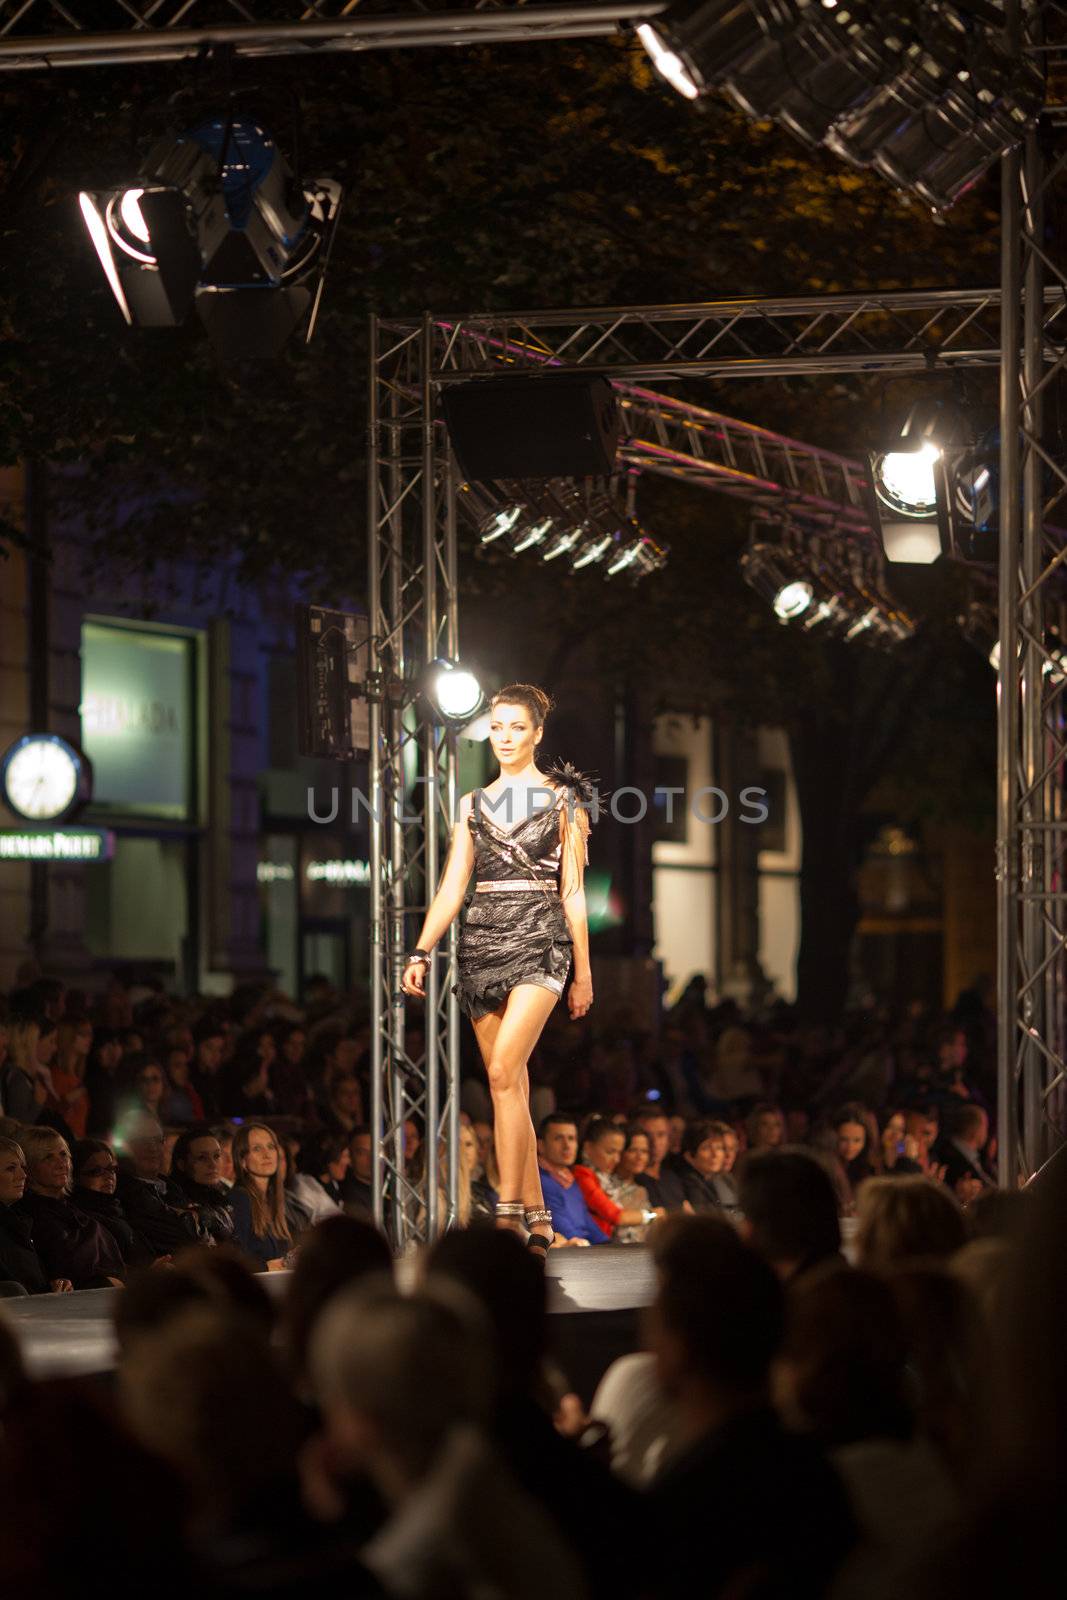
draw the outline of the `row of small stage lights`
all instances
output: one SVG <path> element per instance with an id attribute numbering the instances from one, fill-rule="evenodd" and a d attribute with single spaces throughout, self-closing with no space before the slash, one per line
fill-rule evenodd
<path id="1" fill-rule="evenodd" d="M 890 648 L 913 636 L 916 624 L 886 591 L 879 556 L 838 534 L 832 544 L 823 536 L 801 533 L 793 524 L 759 517 L 754 521 L 749 543 L 739 563 L 744 580 L 770 605 L 780 622 L 848 641 L 860 640 Z"/>
<path id="2" fill-rule="evenodd" d="M 939 211 L 949 208 L 1008 150 L 1020 142 L 1044 105 L 1044 77 L 1032 58 L 1010 52 L 1005 42 L 1005 16 L 1000 6 L 977 0 L 958 5 L 939 0 L 676 0 L 663 15 L 635 29 L 656 70 L 680 95 L 695 101 L 720 91 L 749 117 L 780 122 L 810 148 L 823 146 L 855 168 L 869 167 Z"/>
<path id="3" fill-rule="evenodd" d="M 460 490 L 457 504 L 476 529 L 482 547 L 492 546 L 517 556 L 529 551 L 546 563 L 562 559 L 576 572 L 597 566 L 605 578 L 626 575 L 634 580 L 665 567 L 669 548 L 655 540 L 633 516 L 617 506 L 608 492 L 601 490 L 588 494 L 576 483 L 564 479 L 544 482 L 465 483 Z"/>

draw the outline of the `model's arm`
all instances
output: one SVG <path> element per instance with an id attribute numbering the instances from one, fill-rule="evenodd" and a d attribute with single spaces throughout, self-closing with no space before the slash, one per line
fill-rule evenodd
<path id="1" fill-rule="evenodd" d="M 561 808 L 561 900 L 565 918 L 572 942 L 574 974 L 568 998 L 570 1014 L 576 1020 L 588 1012 L 593 1001 L 586 902 L 584 891 L 584 870 L 587 863 L 588 815 L 581 807 L 572 808 L 565 804 Z"/>
<path id="2" fill-rule="evenodd" d="M 459 817 L 455 825 L 448 857 L 438 888 L 429 907 L 415 947 L 430 952 L 446 932 L 462 907 L 467 886 L 474 864 L 474 850 L 468 820 L 471 812 L 472 798 L 470 794 L 462 796 Z M 407 994 L 424 995 L 426 966 L 419 962 L 410 962 L 405 967 L 402 979 L 402 988 Z"/>

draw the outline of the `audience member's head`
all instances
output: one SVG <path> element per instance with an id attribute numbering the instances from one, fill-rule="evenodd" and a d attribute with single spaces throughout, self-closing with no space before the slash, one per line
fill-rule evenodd
<path id="1" fill-rule="evenodd" d="M 723 1172 L 725 1161 L 725 1146 L 723 1141 L 721 1123 L 709 1120 L 698 1120 L 687 1124 L 681 1147 L 682 1158 L 703 1177 L 715 1176 Z"/>
<path id="2" fill-rule="evenodd" d="M 919 1260 L 948 1258 L 965 1243 L 967 1235 L 964 1215 L 957 1201 L 943 1186 L 924 1176 L 870 1179 L 861 1189 L 858 1200 L 856 1246 L 858 1259 L 861 1265 L 876 1271 L 895 1265 Z"/>
<path id="3" fill-rule="evenodd" d="M 863 1107 L 850 1103 L 838 1108 L 830 1122 L 835 1135 L 836 1155 L 846 1170 L 864 1154 L 868 1141 L 866 1113 Z"/>
<path id="4" fill-rule="evenodd" d="M 794 1427 L 812 1432 L 829 1448 L 874 1438 L 908 1438 L 913 1426 L 907 1395 L 908 1349 L 891 1288 L 878 1276 L 831 1263 L 802 1276 L 791 1286 L 788 1298 L 786 1336 L 775 1371 L 775 1396 L 786 1420 Z"/>
<path id="5" fill-rule="evenodd" d="M 289 1371 L 301 1385 L 306 1381 L 308 1349 L 315 1326 L 325 1307 L 338 1292 L 369 1276 L 392 1274 L 392 1259 L 385 1237 L 369 1222 L 348 1215 L 340 1214 L 323 1219 L 305 1238 L 290 1279 L 281 1317 L 282 1337 Z"/>
<path id="6" fill-rule="evenodd" d="M 657 1295 L 648 1321 L 649 1337 L 661 1383 L 687 1409 L 706 1419 L 765 1401 L 771 1363 L 780 1346 L 784 1328 L 784 1292 L 774 1272 L 727 1222 L 705 1215 L 668 1217 L 653 1233 L 652 1251 L 658 1275 Z"/>
<path id="7" fill-rule="evenodd" d="M 544 1270 L 511 1232 L 487 1228 L 448 1231 L 438 1240 L 426 1259 L 426 1271 L 431 1281 L 443 1277 L 454 1280 L 475 1296 L 487 1315 L 494 1338 L 500 1387 L 504 1396 L 529 1394 L 538 1387 L 547 1343 L 547 1300 Z"/>
<path id="8" fill-rule="evenodd" d="M 773 1104 L 765 1102 L 756 1105 L 746 1119 L 747 1151 L 751 1152 L 778 1148 L 783 1144 L 785 1137 L 785 1121 L 781 1109 Z"/>
<path id="9" fill-rule="evenodd" d="M 578 1152 L 578 1134 L 576 1121 L 573 1116 L 562 1112 L 553 1112 L 546 1116 L 539 1125 L 538 1150 L 541 1157 L 550 1167 L 569 1168 L 575 1164 Z"/>
<path id="10" fill-rule="evenodd" d="M 208 1125 L 202 1123 L 182 1130 L 177 1139 L 172 1153 L 171 1170 L 178 1183 L 214 1189 L 220 1182 L 222 1162 L 222 1148 L 216 1132 Z"/>
<path id="11" fill-rule="evenodd" d="M 72 1175 L 72 1167 L 70 1151 L 65 1139 L 55 1130 L 44 1125 L 35 1125 L 23 1128 L 19 1141 L 25 1157 L 29 1189 L 38 1194 L 55 1200 L 70 1192 Z"/>
<path id="12" fill-rule="evenodd" d="M 21 1144 L 12 1138 L 0 1137 L 0 1206 L 12 1206 L 22 1199 L 27 1181 L 27 1167 L 26 1158 Z"/>
<path id="13" fill-rule="evenodd" d="M 162 1126 L 157 1116 L 145 1110 L 131 1110 L 122 1116 L 115 1133 L 115 1150 L 124 1159 L 132 1176 L 151 1182 L 163 1176 L 165 1139 Z"/>
<path id="14" fill-rule="evenodd" d="M 787 1148 L 749 1153 L 740 1177 L 739 1204 L 744 1220 L 743 1229 L 753 1246 L 784 1280 L 839 1254 L 841 1241 L 837 1199 L 831 1179 L 817 1157 L 804 1150 Z"/>
<path id="15" fill-rule="evenodd" d="M 582 1160 L 596 1172 L 608 1175 L 613 1174 L 618 1166 L 625 1144 L 625 1134 L 611 1119 L 604 1117 L 594 1117 L 587 1126 L 582 1144 Z"/>
<path id="16" fill-rule="evenodd" d="M 353 1178 L 368 1187 L 372 1184 L 374 1160 L 372 1131 L 367 1125 L 361 1125 L 353 1129 L 349 1136 L 350 1166 L 350 1173 Z"/>
<path id="17" fill-rule="evenodd" d="M 670 1152 L 670 1124 L 667 1115 L 660 1107 L 648 1106 L 640 1110 L 636 1118 L 637 1123 L 644 1128 L 649 1137 L 651 1150 L 649 1166 L 657 1174 L 661 1164 Z"/>
<path id="18" fill-rule="evenodd" d="M 333 1446 L 350 1468 L 368 1471 L 388 1500 L 400 1501 L 428 1474 L 453 1429 L 485 1421 L 490 1395 L 485 1374 L 491 1370 L 491 1346 L 476 1304 L 454 1284 L 402 1296 L 388 1280 L 377 1280 L 343 1291 L 326 1307 L 311 1338 L 310 1369 L 313 1386 Z"/>
<path id="19" fill-rule="evenodd" d="M 112 1196 L 117 1188 L 118 1165 L 110 1145 L 100 1139 L 84 1139 L 75 1143 L 71 1151 L 74 1188 Z"/>

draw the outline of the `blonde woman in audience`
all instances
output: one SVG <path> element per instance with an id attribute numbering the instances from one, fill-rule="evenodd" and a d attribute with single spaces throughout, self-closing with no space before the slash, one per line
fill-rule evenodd
<path id="1" fill-rule="evenodd" d="M 924 1176 L 901 1178 L 870 1178 L 862 1185 L 858 1196 L 856 1244 L 858 1264 L 875 1271 L 918 1260 L 947 1259 L 963 1246 L 968 1235 L 962 1207 L 942 1185 Z"/>
<path id="2" fill-rule="evenodd" d="M 38 1071 L 37 1053 L 41 1030 L 36 1018 L 15 1017 L 10 1021 L 8 1059 L 0 1073 L 0 1100 L 6 1113 L 25 1125 L 35 1124 L 47 1099 L 47 1088 Z"/>

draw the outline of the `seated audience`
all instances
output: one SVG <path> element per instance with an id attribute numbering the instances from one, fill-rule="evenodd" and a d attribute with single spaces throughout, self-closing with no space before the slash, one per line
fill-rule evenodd
<path id="1" fill-rule="evenodd" d="M 371 1130 L 365 1126 L 357 1126 L 349 1136 L 350 1167 L 342 1185 L 342 1203 L 346 1212 L 354 1216 L 373 1217 L 372 1173 L 374 1161 Z"/>
<path id="2" fill-rule="evenodd" d="M 119 1157 L 118 1195 L 130 1224 L 143 1239 L 155 1257 L 163 1257 L 205 1236 L 194 1210 L 178 1184 L 164 1173 L 165 1136 L 157 1117 L 145 1111 L 131 1111 L 123 1117 L 116 1131 L 115 1147 Z"/>
<path id="3" fill-rule="evenodd" d="M 326 1127 L 332 1131 L 343 1133 L 349 1136 L 364 1123 L 362 1091 L 359 1080 L 352 1072 L 337 1073 L 327 1081 L 323 1119 Z M 405 1151 L 409 1157 L 414 1154 L 414 1148 Z"/>
<path id="4" fill-rule="evenodd" d="M 345 1182 L 351 1162 L 348 1136 L 341 1132 L 327 1131 L 307 1138 L 300 1148 L 297 1164 L 298 1168 L 292 1183 L 292 1191 L 308 1213 L 312 1225 L 342 1210 Z"/>
<path id="5" fill-rule="evenodd" d="M 682 1145 L 682 1160 L 684 1167 L 682 1182 L 684 1198 L 692 1212 L 721 1211 L 719 1192 L 713 1180 L 722 1173 L 725 1162 L 725 1149 L 719 1123 L 711 1121 L 697 1121 L 688 1123 Z"/>
<path id="6" fill-rule="evenodd" d="M 48 1098 L 47 1088 L 38 1070 L 37 1048 L 41 1033 L 41 1019 L 16 1014 L 8 1024 L 8 1053 L 6 1061 L 0 1072 L 0 1103 L 7 1115 L 14 1118 L 22 1125 L 31 1125 L 37 1122 Z"/>
<path id="7" fill-rule="evenodd" d="M 187 1205 L 194 1207 L 201 1231 L 217 1244 L 230 1243 L 234 1238 L 234 1224 L 231 1203 L 231 1191 L 221 1181 L 222 1149 L 218 1136 L 207 1124 L 200 1123 L 183 1130 L 174 1146 L 171 1165 L 171 1176 L 173 1187 Z"/>
<path id="8" fill-rule="evenodd" d="M 842 1264 L 838 1204 L 832 1181 L 816 1157 L 804 1149 L 765 1149 L 747 1158 L 740 1181 L 739 1200 L 744 1219 L 741 1232 L 784 1282 L 789 1282 L 826 1261 Z"/>
<path id="9" fill-rule="evenodd" d="M 19 1288 L 28 1294 L 69 1291 L 72 1286 L 69 1280 L 61 1279 L 49 1280 L 34 1244 L 32 1219 L 20 1206 L 26 1187 L 26 1162 L 21 1146 L 12 1139 L 0 1136 L 0 1291 L 16 1293 Z M 8 1290 L 10 1284 L 18 1287 Z"/>
<path id="10" fill-rule="evenodd" d="M 109 1286 L 123 1282 L 126 1264 L 114 1236 L 102 1223 L 73 1203 L 69 1196 L 72 1173 L 71 1155 L 65 1140 L 51 1128 L 31 1127 L 24 1129 L 20 1141 L 26 1160 L 28 1184 L 21 1206 L 32 1222 L 34 1243 L 48 1281 L 68 1280 L 75 1289 Z"/>
<path id="11" fill-rule="evenodd" d="M 102 1140 L 88 1139 L 76 1142 L 71 1151 L 73 1180 L 72 1199 L 79 1209 L 96 1218 L 113 1236 L 127 1267 L 155 1259 L 156 1255 L 131 1224 L 116 1191 L 119 1172 L 118 1164 L 110 1146 Z"/>
<path id="12" fill-rule="evenodd" d="M 509 1600 L 543 1600 L 546 1595 L 574 1596 L 583 1592 L 577 1560 L 552 1521 L 512 1478 L 487 1436 L 492 1352 L 477 1305 L 456 1286 L 403 1296 L 391 1286 L 368 1283 L 340 1293 L 326 1308 L 312 1337 L 310 1365 L 330 1452 L 319 1459 L 346 1472 L 360 1467 L 371 1475 L 390 1511 L 385 1528 L 363 1548 L 362 1559 L 392 1593 L 472 1600 L 480 1594 L 509 1596 Z M 324 1505 L 337 1493 L 330 1476 L 319 1487 Z"/>
<path id="13" fill-rule="evenodd" d="M 836 1143 L 836 1155 L 842 1167 L 854 1197 L 860 1184 L 873 1175 L 874 1169 L 868 1150 L 868 1131 L 864 1107 L 847 1103 L 835 1113 L 831 1121 Z"/>
<path id="14" fill-rule="evenodd" d="M 856 1247 L 859 1264 L 877 1272 L 897 1264 L 926 1259 L 944 1259 L 955 1253 L 966 1241 L 966 1223 L 959 1203 L 943 1186 L 929 1178 L 920 1176 L 896 1179 L 876 1178 L 866 1183 L 860 1193 L 857 1217 Z"/>
<path id="15" fill-rule="evenodd" d="M 158 1120 L 162 1120 L 162 1110 L 169 1088 L 160 1062 L 150 1053 L 131 1054 L 127 1052 L 123 1059 L 123 1070 L 124 1087 L 120 1099 L 120 1117 L 132 1112 L 144 1112 Z"/>
<path id="16" fill-rule="evenodd" d="M 281 1152 L 276 1135 L 269 1127 L 257 1122 L 240 1126 L 234 1138 L 233 1151 L 235 1178 L 231 1199 L 234 1221 L 234 1241 L 264 1270 L 282 1270 L 293 1247 L 293 1237 L 286 1215 L 284 1181 L 281 1171 Z"/>
<path id="17" fill-rule="evenodd" d="M 890 1111 L 886 1116 L 881 1130 L 878 1174 L 886 1176 L 918 1175 L 922 1172 L 918 1159 L 918 1143 L 913 1134 L 908 1133 L 906 1115 L 901 1111 Z"/>
<path id="18" fill-rule="evenodd" d="M 607 1118 L 594 1118 L 587 1128 L 582 1147 L 582 1161 L 574 1166 L 573 1172 L 590 1214 L 606 1238 L 622 1243 L 638 1242 L 643 1238 L 648 1225 L 667 1213 L 661 1208 L 655 1211 L 637 1203 L 625 1205 L 609 1192 L 615 1187 L 613 1179 L 626 1142 L 625 1132 Z M 619 1238 L 619 1227 L 629 1231 L 625 1237 Z"/>
<path id="19" fill-rule="evenodd" d="M 946 1107 L 944 1115 L 945 1135 L 937 1150 L 944 1167 L 944 1181 L 965 1208 L 986 1190 L 996 1188 L 995 1181 L 985 1162 L 983 1153 L 989 1140 L 989 1121 L 987 1112 L 979 1105 L 965 1103 Z"/>
<path id="20" fill-rule="evenodd" d="M 87 1063 L 93 1040 L 93 1029 L 88 1017 L 70 1015 L 58 1023 L 56 1055 L 51 1067 L 52 1085 L 55 1108 L 75 1139 L 84 1139 L 89 1112 L 89 1098 L 86 1086 Z"/>
<path id="21" fill-rule="evenodd" d="M 168 1087 L 161 1109 L 161 1118 L 167 1126 L 187 1126 L 203 1122 L 205 1117 L 203 1102 L 192 1081 L 192 1068 L 191 1053 L 182 1042 L 171 1045 L 165 1052 L 163 1066 Z"/>
<path id="22" fill-rule="evenodd" d="M 540 1175 L 545 1205 L 552 1213 L 556 1244 L 585 1246 L 606 1243 L 606 1235 L 600 1225 L 591 1215 L 573 1171 L 578 1151 L 577 1126 L 573 1118 L 557 1111 L 542 1121 L 537 1145 Z"/>
<path id="23" fill-rule="evenodd" d="M 308 1387 L 307 1359 L 310 1340 L 320 1314 L 337 1292 L 372 1274 L 392 1275 L 392 1257 L 386 1238 L 368 1221 L 340 1214 L 325 1218 L 308 1235 L 297 1255 L 281 1315 L 281 1337 L 288 1370 L 302 1392 Z"/>
<path id="24" fill-rule="evenodd" d="M 652 1106 L 639 1110 L 636 1120 L 648 1135 L 650 1146 L 650 1157 L 642 1177 L 642 1185 L 648 1194 L 650 1207 L 661 1207 L 667 1211 L 681 1210 L 684 1203 L 684 1194 L 681 1175 L 676 1169 L 670 1150 L 671 1130 L 670 1120 L 664 1111 Z"/>
<path id="25" fill-rule="evenodd" d="M 755 1105 L 745 1121 L 746 1143 L 746 1157 L 757 1152 L 780 1148 L 785 1140 L 785 1121 L 783 1113 L 778 1106 L 768 1102 Z"/>
<path id="26" fill-rule="evenodd" d="M 473 1218 L 492 1220 L 495 1216 L 495 1209 L 499 1196 L 497 1192 L 484 1177 L 476 1135 L 469 1122 L 462 1122 L 459 1129 L 460 1181 L 460 1226 L 467 1226 Z"/>
<path id="27" fill-rule="evenodd" d="M 122 1085 L 121 1069 L 123 1050 L 120 1033 L 115 1027 L 96 1027 L 87 1063 L 85 1081 L 89 1099 L 89 1106 L 86 1130 L 88 1136 L 108 1138 L 112 1134 L 118 1115 L 119 1101 Z"/>
<path id="28" fill-rule="evenodd" d="M 776 1273 L 725 1223 L 711 1216 L 670 1218 L 652 1237 L 659 1282 L 648 1330 L 660 1380 L 678 1406 L 683 1446 L 650 1487 L 649 1503 L 657 1537 L 670 1554 L 657 1589 L 663 1595 L 816 1597 L 824 1594 L 855 1537 L 855 1524 L 841 1483 L 815 1441 L 786 1433 L 770 1406 L 770 1369 L 782 1343 L 785 1318 L 784 1292 Z"/>

